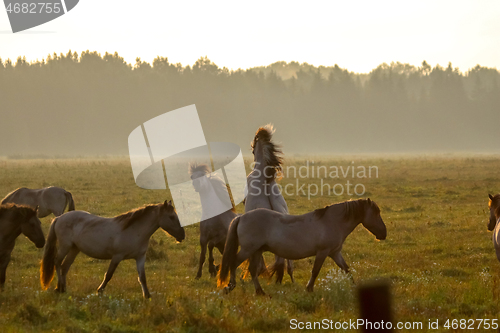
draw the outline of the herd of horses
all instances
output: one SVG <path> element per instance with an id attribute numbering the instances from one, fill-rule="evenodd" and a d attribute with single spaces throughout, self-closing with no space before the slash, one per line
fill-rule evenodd
<path id="1" fill-rule="evenodd" d="M 245 214 L 237 214 L 234 208 L 200 222 L 200 239 L 201 251 L 196 279 L 200 279 L 208 248 L 209 261 L 208 270 L 212 277 L 218 276 L 218 286 L 229 292 L 236 287 L 236 269 L 246 261 L 257 294 L 265 294 L 258 280 L 259 275 L 276 275 L 276 282 L 281 284 L 286 269 L 293 283 L 293 260 L 315 256 L 311 277 L 305 289 L 312 293 L 315 281 L 326 258 L 330 257 L 344 272 L 349 274 L 349 268 L 341 254 L 342 245 L 347 237 L 360 223 L 379 240 L 386 239 L 387 231 L 376 203 L 369 199 L 352 200 L 334 204 L 302 215 L 289 215 L 285 199 L 277 189 L 277 179 L 282 169 L 282 150 L 271 140 L 274 133 L 273 125 L 267 125 L 258 129 L 251 143 L 255 166 L 247 178 Z M 10 193 L 0 202 L 0 289 L 4 288 L 7 267 L 17 237 L 22 233 L 39 248 L 45 247 L 40 267 L 40 280 L 42 289 L 47 290 L 56 273 L 57 277 L 57 292 L 66 292 L 66 276 L 77 255 L 81 252 L 93 258 L 111 260 L 110 264 L 102 282 L 97 291 L 102 293 L 121 260 L 135 259 L 144 298 L 151 297 L 146 282 L 145 268 L 146 254 L 151 236 L 160 228 L 180 242 L 184 240 L 185 233 L 171 201 L 148 205 L 111 218 L 100 217 L 83 211 L 76 211 L 72 194 L 57 186 L 37 190 L 21 188 Z M 193 188 L 199 193 L 203 212 L 213 202 L 214 196 L 209 194 L 228 191 L 226 183 L 204 164 L 191 163 L 188 170 L 191 176 Z M 489 194 L 490 219 L 487 230 L 493 231 L 493 241 L 497 256 L 500 262 L 500 193 L 494 196 Z M 51 214 L 55 215 L 45 240 L 39 219 Z M 262 255 L 266 250 L 275 254 L 275 262 L 267 268 Z M 215 267 L 213 253 L 215 247 L 222 255 L 222 263 Z"/>

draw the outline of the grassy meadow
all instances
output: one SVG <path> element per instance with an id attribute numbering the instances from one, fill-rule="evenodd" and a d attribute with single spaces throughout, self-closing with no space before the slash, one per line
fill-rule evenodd
<path id="1" fill-rule="evenodd" d="M 199 255 L 199 224 L 186 227 L 186 240 L 180 244 L 160 230 L 152 236 L 146 270 L 152 300 L 143 300 L 134 261 L 125 261 L 120 264 L 102 297 L 95 294 L 109 263 L 79 255 L 68 273 L 66 294 L 54 294 L 55 280 L 48 291 L 42 291 L 39 282 L 39 263 L 43 250 L 39 250 L 22 235 L 18 238 L 7 273 L 5 289 L 0 295 L 0 332 L 274 332 L 290 330 L 290 320 L 309 321 L 331 320 L 340 321 L 359 318 L 355 287 L 329 257 L 325 262 L 312 293 L 305 292 L 314 257 L 295 262 L 295 284 L 286 275 L 282 286 L 260 279 L 268 297 L 257 297 L 250 281 L 239 282 L 232 294 L 225 295 L 205 268 L 201 280 L 195 280 Z M 374 236 L 360 225 L 347 239 L 342 252 L 357 284 L 381 278 L 392 281 L 394 321 L 421 321 L 426 326 L 429 319 L 440 319 L 441 331 L 448 331 L 441 326 L 448 319 L 497 319 L 500 308 L 500 264 L 496 258 L 487 224 L 488 218 L 487 193 L 500 193 L 500 156 L 443 156 L 360 156 L 354 157 L 316 156 L 312 157 L 298 156 L 287 158 L 285 166 L 303 167 L 306 160 L 315 160 L 314 166 L 378 166 L 378 177 L 362 178 L 340 175 L 340 180 L 327 177 L 322 181 L 331 184 L 363 184 L 366 192 L 362 197 L 369 197 L 379 204 L 388 233 L 386 241 L 376 242 Z M 0 197 L 19 187 L 39 188 L 52 185 L 63 187 L 72 193 L 77 209 L 104 216 L 113 216 L 148 203 L 157 203 L 170 198 L 168 191 L 151 191 L 140 189 L 135 185 L 128 159 L 68 159 L 40 160 L 0 159 Z M 285 196 L 292 214 L 301 214 L 335 202 L 358 198 L 345 192 L 341 195 L 315 195 L 308 199 L 307 194 Z M 298 179 L 300 185 L 321 184 L 321 178 Z M 280 184 L 296 184 L 297 179 L 286 173 Z M 51 216 L 41 220 L 46 236 L 51 220 Z M 266 255 L 266 262 L 271 263 L 271 255 Z M 240 204 L 236 209 L 241 213 L 244 207 Z M 220 262 L 220 255 L 216 252 L 216 263 Z"/>

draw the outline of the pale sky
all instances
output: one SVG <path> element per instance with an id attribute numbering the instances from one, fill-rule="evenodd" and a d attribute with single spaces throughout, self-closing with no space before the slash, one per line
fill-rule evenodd
<path id="1" fill-rule="evenodd" d="M 117 51 L 127 62 L 134 63 L 136 56 L 149 63 L 158 55 L 168 57 L 170 62 L 191 65 L 201 56 L 207 56 L 219 66 L 233 69 L 267 65 L 280 60 L 306 62 L 315 65 L 331 66 L 335 64 L 354 72 L 367 73 L 381 63 L 396 61 L 418 65 L 424 60 L 433 66 L 437 64 L 445 66 L 450 62 L 464 72 L 477 64 L 500 69 L 500 0 L 452 1 L 271 1 L 178 1 L 80 0 L 79 4 L 65 15 L 50 22 L 23 32 L 12 34 L 6 11 L 0 8 L 0 56 L 3 60 L 24 55 L 29 60 L 41 59 L 54 52 L 65 53 L 69 50 L 80 52 L 86 50 L 113 53 Z"/>

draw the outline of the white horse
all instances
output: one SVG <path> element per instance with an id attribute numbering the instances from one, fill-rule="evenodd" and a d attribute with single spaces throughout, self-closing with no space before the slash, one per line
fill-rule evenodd
<path id="1" fill-rule="evenodd" d="M 46 188 L 38 189 L 18 188 L 7 195 L 1 202 L 1 204 L 12 203 L 26 205 L 34 208 L 38 206 L 37 217 L 42 218 L 47 216 L 53 213 L 56 217 L 63 214 L 67 205 L 69 211 L 75 210 L 75 206 L 72 195 L 71 193 L 59 187 L 55 187 L 51 186 Z"/>
<path id="2" fill-rule="evenodd" d="M 493 196 L 489 193 L 489 199 L 490 218 L 488 226 L 488 230 L 493 232 L 493 236 L 492 236 L 494 247 L 496 251 L 497 258 L 500 262 L 500 194 Z"/>
<path id="3" fill-rule="evenodd" d="M 275 179 L 282 170 L 282 150 L 272 141 L 272 137 L 275 131 L 272 125 L 270 124 L 258 129 L 252 142 L 251 141 L 252 152 L 254 156 L 254 168 L 251 173 L 247 176 L 247 195 L 245 201 L 245 213 L 259 208 L 263 208 L 279 212 L 284 214 L 288 214 L 288 207 L 279 189 Z M 285 259 L 275 255 L 275 263 L 271 266 L 270 271 L 271 275 L 276 273 L 276 283 L 281 283 L 284 275 L 285 265 Z M 287 271 L 291 278 L 294 283 L 293 272 L 293 262 L 287 259 Z"/>

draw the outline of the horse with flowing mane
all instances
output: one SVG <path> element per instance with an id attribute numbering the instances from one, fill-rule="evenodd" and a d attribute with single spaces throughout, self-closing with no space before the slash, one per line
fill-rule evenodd
<path id="1" fill-rule="evenodd" d="M 40 218 L 46 217 L 52 213 L 57 217 L 63 214 L 67 205 L 68 207 L 68 211 L 75 211 L 75 205 L 71 193 L 59 187 L 50 186 L 45 188 L 39 189 L 18 188 L 7 195 L 1 202 L 1 204 L 11 203 L 15 203 L 30 206 L 34 208 L 38 206 L 37 215 Z"/>
<path id="2" fill-rule="evenodd" d="M 277 177 L 281 174 L 283 161 L 282 152 L 279 146 L 271 140 L 276 129 L 270 124 L 258 129 L 251 144 L 252 152 L 254 156 L 254 167 L 251 173 L 247 177 L 247 195 L 245 201 L 245 213 L 249 212 L 255 209 L 263 208 L 279 212 L 284 214 L 288 214 L 288 208 L 276 182 Z M 271 277 L 276 272 L 276 283 L 281 283 L 284 276 L 285 266 L 285 259 L 275 255 L 275 263 L 269 268 Z M 294 283 L 293 272 L 293 262 L 287 259 L 287 271 L 291 278 Z M 261 270 L 266 267 L 262 257 L 256 265 L 264 265 Z M 252 258 L 249 265 L 252 266 Z"/>
<path id="3" fill-rule="evenodd" d="M 135 259 L 140 283 L 142 287 L 144 297 L 149 298 L 150 294 L 146 284 L 145 263 L 149 240 L 157 229 L 161 228 L 181 242 L 185 237 L 185 231 L 181 226 L 176 212 L 170 201 L 148 206 L 133 210 L 112 218 L 99 217 L 83 211 L 72 211 L 55 218 L 51 224 L 40 268 L 40 278 L 43 291 L 48 288 L 54 276 L 54 267 L 57 273 L 58 281 L 56 292 L 66 292 L 66 275 L 73 262 L 80 251 L 93 258 L 100 259 L 110 259 L 111 262 L 103 281 L 97 291 L 102 294 L 120 261 L 127 259 Z"/>
<path id="4" fill-rule="evenodd" d="M 34 243 L 37 248 L 42 248 L 45 244 L 45 238 L 41 227 L 41 223 L 37 216 L 37 207 L 34 208 L 27 206 L 10 203 L 0 205 L 0 290 L 3 290 L 6 278 L 6 270 L 11 258 L 11 254 L 15 245 L 16 238 L 22 233 L 31 241 Z"/>
<path id="5" fill-rule="evenodd" d="M 380 215 L 380 210 L 376 203 L 368 199 L 360 199 L 355 201 L 348 201 L 328 206 L 303 215 L 289 215 L 265 209 L 257 209 L 234 219 L 229 228 L 227 239 L 220 270 L 218 283 L 220 287 L 226 285 L 229 272 L 231 277 L 225 289 L 229 293 L 236 285 L 235 273 L 237 268 L 245 259 L 252 258 L 254 262 L 262 256 L 262 252 L 269 251 L 281 257 L 296 260 L 316 256 L 310 280 L 307 285 L 307 291 L 312 292 L 315 281 L 326 257 L 330 256 L 344 272 L 348 273 L 348 266 L 342 256 L 341 251 L 343 243 L 347 237 L 360 223 L 380 240 L 385 239 L 387 234 L 386 227 Z M 257 265 L 250 264 L 250 272 L 257 294 L 264 294 L 258 280 Z M 238 246 L 242 247 L 238 253 Z"/>
<path id="6" fill-rule="evenodd" d="M 222 255 L 224 251 L 224 247 L 226 240 L 227 231 L 232 220 L 238 215 L 235 211 L 234 206 L 230 209 L 218 215 L 213 212 L 219 212 L 224 203 L 230 197 L 226 183 L 219 177 L 211 173 L 210 168 L 205 164 L 192 163 L 189 167 L 189 171 L 195 191 L 199 193 L 202 207 L 202 220 L 200 224 L 200 241 L 201 249 L 198 272 L 197 271 L 196 280 L 202 277 L 202 268 L 206 258 L 207 246 L 208 244 L 209 258 L 209 272 L 212 277 L 215 277 L 217 273 L 217 268 L 214 264 L 213 250 L 215 246 Z"/>
<path id="7" fill-rule="evenodd" d="M 492 236 L 494 247 L 496 251 L 497 258 L 500 262 L 500 194 L 493 196 L 489 193 L 489 204 L 488 204 L 490 211 L 490 217 L 488 225 L 488 230 L 493 232 L 493 236 Z"/>

